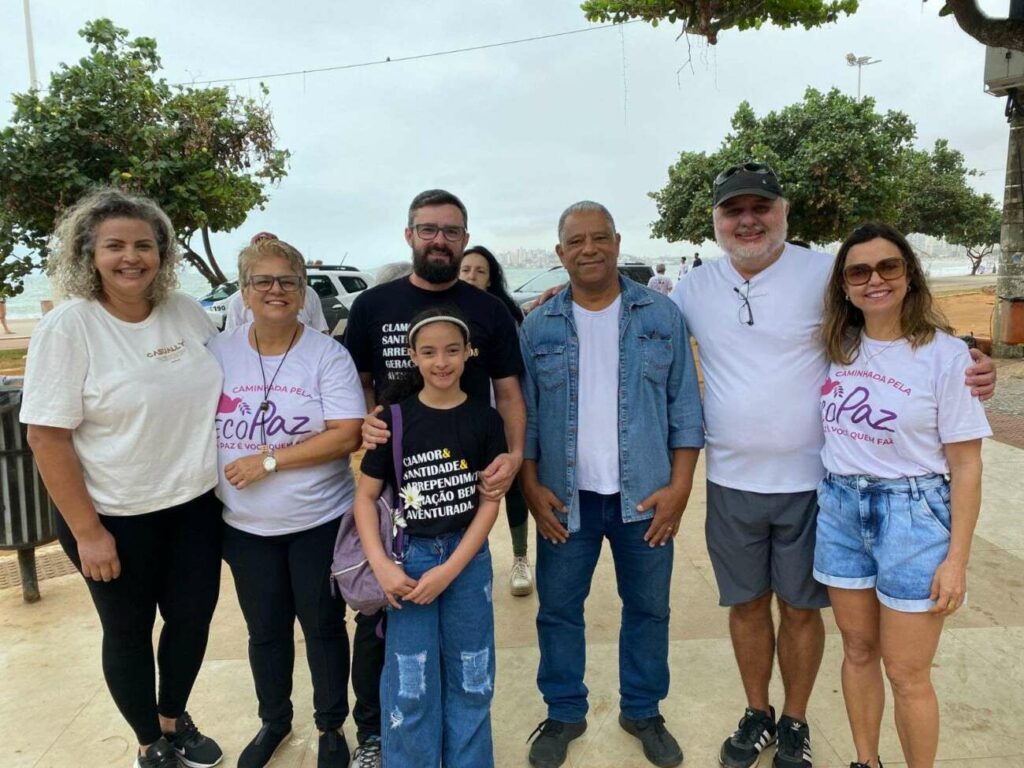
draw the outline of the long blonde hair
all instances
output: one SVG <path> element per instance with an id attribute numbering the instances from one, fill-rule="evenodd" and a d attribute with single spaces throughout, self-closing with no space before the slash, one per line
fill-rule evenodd
<path id="1" fill-rule="evenodd" d="M 824 299 L 824 317 L 821 331 L 827 354 L 832 362 L 843 365 L 851 364 L 858 356 L 864 322 L 863 313 L 848 300 L 844 276 L 847 255 L 854 246 L 881 238 L 895 245 L 900 251 L 905 263 L 908 290 L 902 304 L 900 321 L 902 335 L 915 348 L 931 342 L 937 330 L 954 333 L 946 318 L 935 305 L 919 260 L 904 236 L 891 226 L 879 223 L 869 223 L 856 228 L 842 244 L 833 266 Z"/>

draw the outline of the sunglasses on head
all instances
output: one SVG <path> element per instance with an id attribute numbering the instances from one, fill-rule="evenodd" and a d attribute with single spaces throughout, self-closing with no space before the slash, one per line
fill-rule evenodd
<path id="1" fill-rule="evenodd" d="M 880 278 L 887 281 L 898 279 L 906 274 L 906 262 L 901 256 L 884 259 L 873 265 L 867 264 L 855 264 L 844 267 L 843 276 L 846 283 L 853 286 L 863 285 L 869 282 L 873 273 L 877 272 Z"/>
<path id="2" fill-rule="evenodd" d="M 739 164 L 732 166 L 722 171 L 714 180 L 714 186 L 718 187 L 738 172 L 744 171 L 750 173 L 761 175 L 767 175 L 776 176 L 774 170 L 766 164 L 755 162 L 746 162 L 748 163 Z"/>

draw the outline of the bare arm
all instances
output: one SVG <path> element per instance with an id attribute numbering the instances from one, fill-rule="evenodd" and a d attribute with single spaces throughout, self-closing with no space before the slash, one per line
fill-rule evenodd
<path id="1" fill-rule="evenodd" d="M 72 442 L 72 430 L 38 425 L 28 425 L 28 440 L 47 490 L 75 537 L 84 577 L 96 580 L 110 581 L 119 577 L 121 569 L 114 538 L 103 525 L 86 488 L 80 462 Z"/>
<path id="2" fill-rule="evenodd" d="M 952 529 L 949 549 L 946 559 L 937 569 L 933 580 L 931 599 L 937 600 L 932 612 L 950 614 L 962 605 L 966 590 L 966 575 L 972 540 L 980 509 L 982 468 L 981 449 L 981 439 L 944 444 L 944 449 L 950 469 L 950 485 Z"/>
<path id="3" fill-rule="evenodd" d="M 353 510 L 354 518 L 364 553 L 391 606 L 400 610 L 399 599 L 405 597 L 418 583 L 406 575 L 403 569 L 389 558 L 384 549 L 380 534 L 379 520 L 376 502 L 383 489 L 383 482 L 362 473 L 357 487 Z"/>

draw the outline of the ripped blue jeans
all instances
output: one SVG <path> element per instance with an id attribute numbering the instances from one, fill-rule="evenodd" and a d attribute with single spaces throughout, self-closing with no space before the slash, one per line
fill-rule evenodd
<path id="1" fill-rule="evenodd" d="M 490 712 L 495 676 L 494 623 L 492 601 L 492 563 L 487 543 L 448 587 L 433 603 L 423 606 L 404 601 L 400 610 L 388 609 L 385 664 L 381 680 L 383 765 L 410 768 L 494 768 Z M 447 561 L 462 539 L 462 532 L 435 538 L 409 537 L 406 542 L 405 571 L 415 580 L 431 569 Z"/>

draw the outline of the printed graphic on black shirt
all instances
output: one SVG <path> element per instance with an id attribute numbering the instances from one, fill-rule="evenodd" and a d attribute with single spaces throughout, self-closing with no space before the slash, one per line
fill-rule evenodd
<path id="1" fill-rule="evenodd" d="M 474 510 L 476 500 L 477 472 L 470 470 L 467 459 L 457 457 L 450 448 L 441 448 L 404 457 L 402 496 L 405 506 L 406 521 L 422 521 L 453 517 Z"/>
<path id="2" fill-rule="evenodd" d="M 411 370 L 416 367 L 408 355 L 408 322 L 382 323 L 380 335 L 380 354 L 383 359 L 385 374 L 388 384 L 399 380 Z"/>

